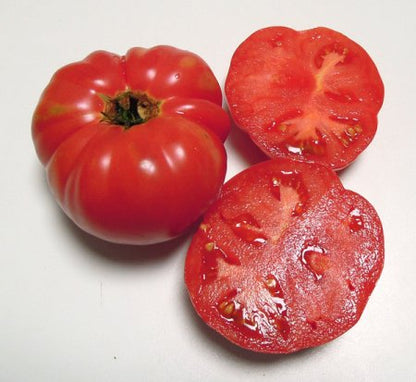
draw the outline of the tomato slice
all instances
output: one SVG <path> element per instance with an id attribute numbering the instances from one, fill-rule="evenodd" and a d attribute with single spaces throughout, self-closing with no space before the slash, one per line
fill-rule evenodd
<path id="1" fill-rule="evenodd" d="M 377 114 L 382 105 L 384 96 L 384 87 L 376 66 L 363 48 L 342 34 L 322 27 L 299 32 L 286 27 L 270 27 L 258 31 L 247 38 L 237 49 L 232 58 L 225 86 L 225 90 L 231 114 L 237 125 L 249 134 L 253 141 L 271 158 L 289 156 L 298 159 L 312 160 L 329 165 L 336 170 L 346 167 L 368 146 L 375 134 L 377 127 Z"/>
<path id="2" fill-rule="evenodd" d="M 323 344 L 343 334 L 357 322 L 381 273 L 384 260 L 384 242 L 381 222 L 371 204 L 358 194 L 344 189 L 337 175 L 326 166 L 287 159 L 264 161 L 240 173 L 226 183 L 217 202 L 210 208 L 193 239 L 186 258 L 185 279 L 191 300 L 197 312 L 206 323 L 235 344 L 254 351 L 272 353 L 288 353 Z"/>

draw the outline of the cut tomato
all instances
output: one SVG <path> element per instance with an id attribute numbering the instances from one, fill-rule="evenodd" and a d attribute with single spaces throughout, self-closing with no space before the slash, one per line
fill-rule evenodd
<path id="1" fill-rule="evenodd" d="M 285 27 L 270 27 L 255 32 L 240 45 L 233 55 L 226 81 L 225 90 L 231 114 L 237 125 L 249 134 L 253 141 L 271 158 L 286 156 L 298 159 L 310 160 L 329 165 L 336 170 L 346 167 L 368 146 L 375 134 L 377 126 L 377 114 L 382 105 L 384 96 L 384 87 L 376 66 L 363 48 L 345 36 L 335 31 L 323 27 L 299 32 Z"/>
<path id="2" fill-rule="evenodd" d="M 382 226 L 377 214 L 371 204 L 358 194 L 344 189 L 336 174 L 326 166 L 287 159 L 264 161 L 238 174 L 224 185 L 219 200 L 210 208 L 193 239 L 186 258 L 185 279 L 191 300 L 197 312 L 205 322 L 232 342 L 244 348 L 259 352 L 288 353 L 323 344 L 343 334 L 357 322 L 381 273 L 384 259 L 384 246 Z"/>

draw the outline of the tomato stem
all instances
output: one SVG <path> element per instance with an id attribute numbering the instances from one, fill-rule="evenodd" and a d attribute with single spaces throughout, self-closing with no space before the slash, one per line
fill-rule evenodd
<path id="1" fill-rule="evenodd" d="M 156 117 L 159 113 L 159 108 L 160 102 L 151 98 L 147 94 L 128 90 L 113 97 L 109 97 L 105 95 L 101 96 L 105 105 L 104 109 L 101 113 L 103 117 L 102 121 L 122 126 L 127 129 L 135 125 L 141 124 L 146 122 L 150 119 Z"/>

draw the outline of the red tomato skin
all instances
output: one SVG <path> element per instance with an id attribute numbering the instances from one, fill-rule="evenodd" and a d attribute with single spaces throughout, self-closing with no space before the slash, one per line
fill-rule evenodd
<path id="1" fill-rule="evenodd" d="M 339 170 L 349 165 L 370 144 L 377 130 L 377 115 L 382 105 L 384 97 L 384 85 L 374 62 L 362 47 L 344 35 L 328 28 L 320 27 L 303 31 L 297 31 L 284 27 L 270 27 L 256 31 L 243 42 L 233 54 L 225 85 L 225 91 L 231 115 L 238 126 L 249 134 L 254 143 L 271 158 L 289 157 L 293 159 L 310 160 L 330 166 L 335 170 Z"/>
<path id="2" fill-rule="evenodd" d="M 236 345 L 252 351 L 267 353 L 289 353 L 324 344 L 338 337 L 354 326 L 361 316 L 383 268 L 384 258 L 384 240 L 382 226 L 378 216 L 371 204 L 360 195 L 344 189 L 335 173 L 325 166 L 286 159 L 264 161 L 238 174 L 223 186 L 220 197 L 209 209 L 191 243 L 185 262 L 185 280 L 192 304 L 201 318 L 211 327 Z M 272 189 L 280 184 L 280 193 Z M 300 199 L 302 205 L 299 212 L 297 207 Z"/>
<path id="3" fill-rule="evenodd" d="M 220 106 L 222 105 L 222 93 L 217 81 L 211 70 L 205 62 L 195 54 L 168 46 L 157 46 L 146 50 L 142 48 L 133 48 L 128 51 L 126 55 L 126 79 L 130 87 L 143 92 L 157 99 L 166 99 L 170 97 L 201 98 L 212 102 Z"/>
<path id="4" fill-rule="evenodd" d="M 66 66 L 57 71 L 44 91 L 33 116 L 32 135 L 38 156 L 46 168 L 48 183 L 58 203 L 65 212 L 79 227 L 93 235 L 108 241 L 125 244 L 151 244 L 177 237 L 188 229 L 217 197 L 226 173 L 226 155 L 223 143 L 230 129 L 230 120 L 221 106 L 222 98 L 220 88 L 207 64 L 195 54 L 167 46 L 160 46 L 149 49 L 133 48 L 124 57 L 104 51 L 94 52 L 83 60 Z M 113 97 L 127 90 L 143 93 L 159 102 L 159 115 L 141 124 L 127 128 L 102 121 L 106 97 Z"/>

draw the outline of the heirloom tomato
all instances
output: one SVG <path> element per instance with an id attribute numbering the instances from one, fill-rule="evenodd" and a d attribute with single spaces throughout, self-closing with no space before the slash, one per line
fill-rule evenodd
<path id="1" fill-rule="evenodd" d="M 197 312 L 206 323 L 233 343 L 250 350 L 271 353 L 288 353 L 323 344 L 343 334 L 358 321 L 381 273 L 384 260 L 384 243 L 382 225 L 374 208 L 361 196 L 344 188 L 336 174 L 327 166 L 282 158 L 262 162 L 243 171 L 225 184 L 218 199 L 208 210 L 190 245 L 185 264 L 185 279 L 191 300 Z"/>
<path id="2" fill-rule="evenodd" d="M 297 31 L 284 27 L 269 27 L 258 31 L 249 36 L 237 49 L 232 58 L 225 86 L 226 95 L 232 117 L 240 128 L 247 132 L 256 145 L 271 158 L 286 156 L 303 160 L 311 160 L 328 165 L 337 170 L 346 167 L 367 147 L 374 137 L 377 126 L 377 115 L 382 105 L 384 96 L 384 87 L 376 66 L 363 48 L 341 33 L 323 27 L 302 31 Z"/>
<path id="3" fill-rule="evenodd" d="M 47 172 L 48 183 L 62 209 L 83 230 L 108 241 L 129 244 L 148 244 L 164 241 L 179 235 L 195 222 L 216 198 L 224 180 L 226 169 L 226 155 L 223 143 L 229 131 L 230 123 L 228 116 L 222 108 L 222 93 L 216 78 L 206 63 L 196 54 L 168 46 L 157 46 L 149 49 L 133 47 L 123 56 L 97 50 L 81 61 L 70 64 L 57 71 L 44 91 L 33 116 L 32 133 L 37 153 Z"/>

